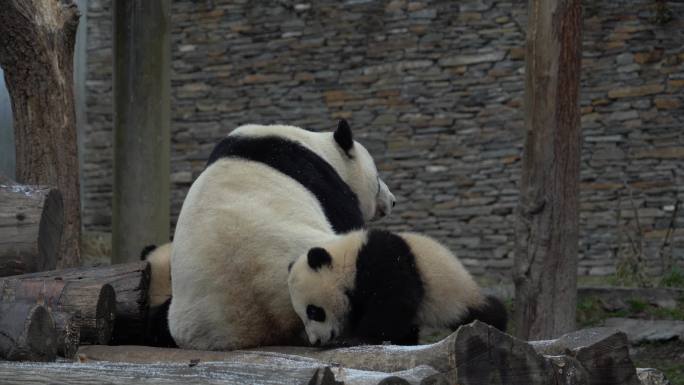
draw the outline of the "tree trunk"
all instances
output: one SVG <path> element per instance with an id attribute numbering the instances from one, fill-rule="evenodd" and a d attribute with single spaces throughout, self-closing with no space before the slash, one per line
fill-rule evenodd
<path id="1" fill-rule="evenodd" d="M 169 0 L 118 0 L 113 3 L 114 27 L 114 187 L 112 221 L 112 264 L 135 261 L 143 248 L 151 244 L 163 244 L 169 242 L 170 212 L 170 5 Z"/>
<path id="2" fill-rule="evenodd" d="M 517 225 L 514 278 L 516 289 L 515 318 L 519 336 L 524 339 L 547 339 L 575 329 L 577 258 L 578 244 L 579 180 L 581 141 L 579 94 L 581 48 L 581 5 L 579 0 L 530 0 L 526 58 L 525 106 L 525 139 Z"/>
<path id="3" fill-rule="evenodd" d="M 0 64 L 4 71 L 7 87 L 12 99 L 16 150 L 16 176 L 18 183 L 57 186 L 62 194 L 64 202 L 64 228 L 58 260 L 58 267 L 77 266 L 80 262 L 80 235 L 81 229 L 77 148 L 73 85 L 73 59 L 75 35 L 78 24 L 79 13 L 72 1 L 16 0 L 1 0 L 0 6 Z"/>
<path id="4" fill-rule="evenodd" d="M 44 306 L 34 303 L 22 302 L 4 303 L 0 302 L 0 359 L 15 361 L 54 361 L 57 353 L 57 339 L 54 322 L 49 312 Z"/>
<path id="5" fill-rule="evenodd" d="M 25 279 L 48 278 L 55 280 L 73 281 L 88 280 L 111 285 L 115 291 L 116 303 L 114 326 L 111 343 L 118 344 L 136 344 L 144 342 L 148 309 L 147 292 L 149 286 L 150 270 L 148 262 L 143 261 L 102 267 L 76 268 L 27 274 L 19 276 L 7 277 L 13 279 Z"/>
<path id="6" fill-rule="evenodd" d="M 0 184 L 0 277 L 54 269 L 57 262 L 57 252 L 60 245 L 63 228 L 63 202 L 59 190 L 42 187 L 11 184 Z"/>

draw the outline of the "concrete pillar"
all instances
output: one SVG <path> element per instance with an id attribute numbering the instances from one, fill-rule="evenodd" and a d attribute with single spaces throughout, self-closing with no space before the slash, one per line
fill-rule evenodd
<path id="1" fill-rule="evenodd" d="M 114 92 L 114 182 L 112 231 L 112 263 L 118 263 L 136 260 L 142 248 L 149 244 L 158 244 L 168 241 L 170 220 L 170 44 L 170 0 L 113 0 L 114 48 L 113 78 Z"/>

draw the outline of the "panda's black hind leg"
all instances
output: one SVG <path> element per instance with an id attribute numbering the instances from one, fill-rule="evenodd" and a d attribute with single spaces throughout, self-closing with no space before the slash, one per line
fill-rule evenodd
<path id="1" fill-rule="evenodd" d="M 468 314 L 456 324 L 451 326 L 454 331 L 461 325 L 467 324 L 477 320 L 484 322 L 496 328 L 501 331 L 505 332 L 506 330 L 508 319 L 506 307 L 501 300 L 493 296 L 487 296 L 484 304 L 478 307 L 473 307 L 468 309 Z"/>

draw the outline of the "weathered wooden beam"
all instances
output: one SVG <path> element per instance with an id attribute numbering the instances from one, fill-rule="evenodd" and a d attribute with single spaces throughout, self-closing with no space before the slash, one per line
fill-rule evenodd
<path id="1" fill-rule="evenodd" d="M 57 262 L 57 256 L 62 236 L 64 215 L 62 197 L 59 190 L 40 186 L 28 186 L 11 183 L 0 183 L 0 277 L 54 269 Z"/>
<path id="2" fill-rule="evenodd" d="M 54 280 L 74 281 L 83 280 L 88 280 L 111 285 L 114 290 L 116 299 L 114 327 L 110 343 L 121 344 L 134 344 L 141 343 L 144 339 L 147 311 L 147 291 L 149 283 L 150 272 L 148 263 L 143 261 L 101 267 L 75 268 L 28 274 L 8 278 L 14 279 L 37 278 L 50 278 Z"/>
<path id="3" fill-rule="evenodd" d="M 439 376 L 432 368 L 420 367 L 395 373 L 385 373 L 362 371 L 332 366 L 321 366 L 314 360 L 292 362 L 287 358 L 275 356 L 267 363 L 236 362 L 162 363 L 142 364 L 130 363 L 90 362 L 86 359 L 78 363 L 52 363 L 36 365 L 31 363 L 24 363 L 19 366 L 8 363 L 0 362 L 0 378 L 3 378 L 3 385 L 68 383 L 69 384 L 95 384 L 130 385 L 132 380 L 134 384 L 201 385 L 211 384 L 230 385 L 256 384 L 263 385 L 298 385 L 302 384 L 321 385 L 371 385 L 412 384 L 416 385 L 424 383 L 438 385 Z M 433 382 L 424 382 L 431 378 Z"/>
<path id="4" fill-rule="evenodd" d="M 15 361 L 54 361 L 57 353 L 57 337 L 54 322 L 48 310 L 43 306 L 38 304 L 25 302 L 15 302 L 13 303 L 0 303 L 0 359 Z M 0 376 L 4 382 L 5 377 Z"/>

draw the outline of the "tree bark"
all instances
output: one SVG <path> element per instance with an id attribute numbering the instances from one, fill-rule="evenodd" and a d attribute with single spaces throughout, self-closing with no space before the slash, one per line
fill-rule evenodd
<path id="1" fill-rule="evenodd" d="M 79 314 L 72 314 L 56 311 L 52 313 L 55 325 L 57 336 L 57 354 L 63 357 L 70 359 L 74 357 L 78 349 L 80 340 L 80 328 L 77 321 Z"/>
<path id="2" fill-rule="evenodd" d="M 114 187 L 112 221 L 112 264 L 135 261 L 143 248 L 151 244 L 163 244 L 169 242 L 170 212 L 170 10 L 170 0 L 118 0 L 113 3 L 114 28 Z"/>
<path id="3" fill-rule="evenodd" d="M 525 138 L 517 224 L 514 279 L 516 288 L 515 318 L 519 336 L 524 339 L 547 339 L 575 329 L 579 199 L 579 177 L 581 149 L 579 94 L 581 47 L 581 4 L 579 0 L 530 0 L 526 58 L 525 109 Z"/>
<path id="4" fill-rule="evenodd" d="M 102 267 L 76 268 L 35 273 L 18 276 L 8 277 L 14 279 L 24 279 L 49 278 L 55 280 L 73 281 L 88 280 L 111 285 L 115 291 L 116 303 L 114 326 L 111 343 L 116 344 L 138 344 L 144 342 L 148 307 L 147 298 L 147 291 L 149 286 L 150 270 L 148 262 L 143 261 Z"/>
<path id="5" fill-rule="evenodd" d="M 49 312 L 44 306 L 33 303 L 23 302 L 4 303 L 0 302 L 0 359 L 15 361 L 55 361 L 57 350 L 57 339 L 54 322 Z"/>
<path id="6" fill-rule="evenodd" d="M 57 261 L 57 255 L 60 245 L 63 228 L 63 206 L 61 194 L 58 190 L 46 187 L 28 186 L 13 184 L 0 184 L 0 277 L 54 269 Z"/>
<path id="7" fill-rule="evenodd" d="M 18 183 L 56 186 L 62 194 L 64 202 L 64 231 L 59 252 L 58 267 L 76 266 L 80 264 L 80 238 L 81 228 L 77 147 L 73 83 L 73 58 L 75 38 L 79 15 L 76 5 L 72 1 L 16 0 L 3 0 L 0 15 L 0 64 L 4 71 L 8 90 L 11 96 L 14 120 L 16 151 L 16 176 Z"/>
<path id="8" fill-rule="evenodd" d="M 108 283 L 99 283 L 92 280 L 76 280 L 72 281 L 50 278 L 11 278 L 0 279 L 0 301 L 6 303 L 25 301 L 43 303 L 50 309 L 74 315 L 74 321 L 79 329 L 81 343 L 106 344 L 110 342 L 112 332 L 114 324 L 115 305 L 115 296 L 113 288 Z"/>

